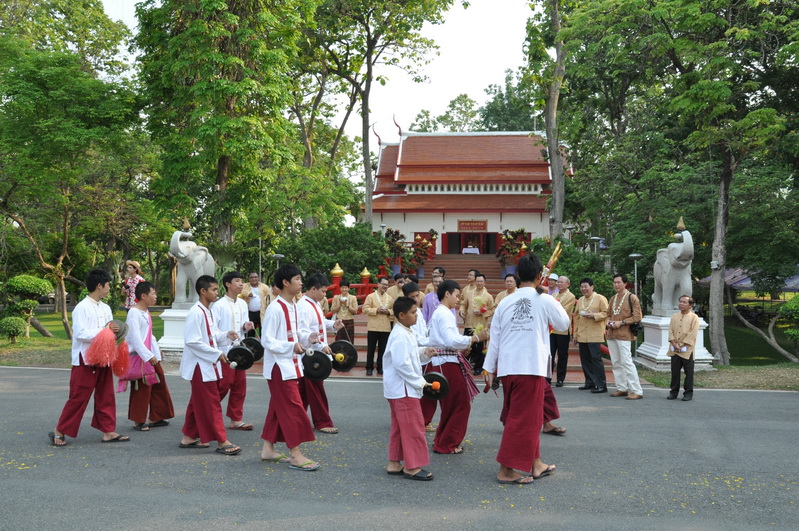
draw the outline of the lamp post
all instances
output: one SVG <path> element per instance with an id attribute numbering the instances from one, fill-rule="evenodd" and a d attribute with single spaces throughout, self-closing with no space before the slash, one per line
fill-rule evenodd
<path id="1" fill-rule="evenodd" d="M 593 236 L 589 238 L 592 243 L 593 241 L 594 247 L 594 253 L 597 254 L 598 252 L 598 244 L 601 239 L 601 238 L 597 236 Z"/>
<path id="2" fill-rule="evenodd" d="M 274 254 L 273 253 L 272 258 L 276 260 L 276 267 L 279 268 L 280 266 L 280 260 L 284 258 L 285 258 L 285 256 L 281 254 Z"/>
<path id="3" fill-rule="evenodd" d="M 636 297 L 640 300 L 638 291 L 639 291 L 638 283 L 637 262 L 644 256 L 639 253 L 632 253 L 627 256 L 634 261 L 634 290 Z M 633 343 L 634 349 L 634 353 L 637 357 L 638 338 L 636 335 Z"/>
<path id="4" fill-rule="evenodd" d="M 634 288 L 636 297 L 638 297 L 638 281 L 637 266 L 637 262 L 644 256 L 639 253 L 633 253 L 627 256 L 634 261 L 634 277 L 635 281 Z"/>

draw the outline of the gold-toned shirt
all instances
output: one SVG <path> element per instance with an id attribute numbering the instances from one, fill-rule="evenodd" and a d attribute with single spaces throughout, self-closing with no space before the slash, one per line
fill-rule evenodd
<path id="1" fill-rule="evenodd" d="M 676 341 L 680 344 L 687 347 L 685 352 L 679 351 L 675 352 L 669 347 L 668 356 L 677 355 L 685 359 L 690 359 L 694 352 L 699 331 L 700 318 L 690 310 L 686 315 L 679 312 L 672 315 L 669 328 L 669 342 Z"/>
<path id="2" fill-rule="evenodd" d="M 362 307 L 362 313 L 368 315 L 367 324 L 367 331 L 387 332 L 391 332 L 391 323 L 390 319 L 393 315 L 392 309 L 394 300 L 386 293 L 381 295 L 376 291 L 367 296 Z M 384 306 L 389 310 L 389 314 L 378 313 L 377 310 Z"/>
<path id="3" fill-rule="evenodd" d="M 571 319 L 576 301 L 576 297 L 568 289 L 563 292 L 557 292 L 553 297 L 560 302 L 561 305 Z M 551 333 L 559 335 L 569 335 L 570 331 L 568 330 L 559 331 L 553 329 Z"/>
<path id="4" fill-rule="evenodd" d="M 586 343 L 600 343 L 604 341 L 605 337 L 605 325 L 607 317 L 607 311 L 609 306 L 606 298 L 600 294 L 594 293 L 591 297 L 587 298 L 584 296 L 577 301 L 574 316 L 574 337 L 577 342 Z M 581 315 L 588 310 L 594 314 L 590 316 Z"/>

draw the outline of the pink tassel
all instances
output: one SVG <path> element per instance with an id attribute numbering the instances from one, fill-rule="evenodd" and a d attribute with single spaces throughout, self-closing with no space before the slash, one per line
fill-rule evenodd
<path id="1" fill-rule="evenodd" d="M 111 366 L 114 374 L 118 377 L 122 377 L 126 375 L 130 367 L 130 355 L 128 346 L 126 342 L 122 341 L 116 348 L 116 357 Z"/>
<path id="2" fill-rule="evenodd" d="M 84 356 L 85 361 L 89 365 L 104 367 L 108 367 L 112 365 L 116 355 L 116 337 L 113 331 L 107 328 L 103 328 L 95 337 L 92 341 Z"/>

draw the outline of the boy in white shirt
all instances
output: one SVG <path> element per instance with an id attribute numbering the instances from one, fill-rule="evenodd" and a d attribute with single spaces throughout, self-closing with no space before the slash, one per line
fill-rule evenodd
<path id="1" fill-rule="evenodd" d="M 218 282 L 213 276 L 203 275 L 196 280 L 195 288 L 200 300 L 188 311 L 184 332 L 184 348 L 180 365 L 181 377 L 191 382 L 191 393 L 186 412 L 182 438 L 179 447 L 184 448 L 209 448 L 208 442 L 215 440 L 218 444 L 215 452 L 230 456 L 241 453 L 241 448 L 233 444 L 227 439 L 222 412 L 220 394 L 220 381 L 222 377 L 222 363 L 229 363 L 220 347 L 228 345 L 239 337 L 235 331 L 221 332 L 216 325 L 210 306 L 218 297 Z"/>
<path id="2" fill-rule="evenodd" d="M 413 480 L 428 481 L 433 479 L 433 474 L 423 469 L 429 462 L 429 456 L 425 434 L 425 427 L 420 402 L 423 387 L 430 385 L 422 376 L 421 359 L 427 359 L 434 353 L 434 349 L 420 347 L 415 332 L 411 329 L 417 322 L 418 307 L 412 298 L 401 296 L 393 303 L 393 312 L 398 322 L 390 334 L 383 360 L 384 374 L 383 378 L 384 396 L 388 399 L 391 412 L 391 428 L 389 440 L 387 473 L 391 475 L 400 475 Z"/>
<path id="3" fill-rule="evenodd" d="M 169 425 L 168 419 L 174 418 L 174 409 L 161 363 L 162 358 L 158 344 L 152 333 L 152 320 L 149 308 L 157 303 L 157 291 L 152 283 L 144 281 L 136 285 L 135 292 L 136 304 L 128 310 L 126 322 L 128 329 L 126 339 L 131 353 L 139 356 L 143 363 L 152 365 L 157 381 L 148 382 L 143 379 L 131 382 L 128 418 L 134 422 L 134 429 L 147 432 L 152 427 L 160 427 Z M 149 409 L 149 421 L 146 425 Z"/>

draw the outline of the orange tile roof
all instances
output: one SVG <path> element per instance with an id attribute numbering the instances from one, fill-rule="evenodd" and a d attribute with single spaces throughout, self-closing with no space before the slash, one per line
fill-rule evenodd
<path id="1" fill-rule="evenodd" d="M 393 176 L 376 176 L 375 181 L 374 194 L 388 193 L 390 194 L 395 193 L 404 193 L 405 186 L 398 185 L 394 183 Z"/>
<path id="2" fill-rule="evenodd" d="M 399 144 L 389 144 L 383 146 L 380 155 L 378 168 L 375 176 L 389 176 L 393 178 L 396 169 L 399 150 Z"/>
<path id="3" fill-rule="evenodd" d="M 499 210 L 503 212 L 546 212 L 547 197 L 527 194 L 492 194 L 488 195 L 472 194 L 410 194 L 408 195 L 384 195 L 374 198 L 372 205 L 374 212 L 458 212 L 466 211 L 473 212 L 495 212 Z"/>
<path id="4" fill-rule="evenodd" d="M 531 136 L 526 133 L 510 134 L 467 134 L 429 135 L 412 133 L 402 138 L 399 162 L 399 166 L 422 165 L 442 165 L 446 164 L 461 165 L 488 164 L 496 165 L 531 164 L 537 163 L 546 165 L 546 141 L 536 134 Z"/>

